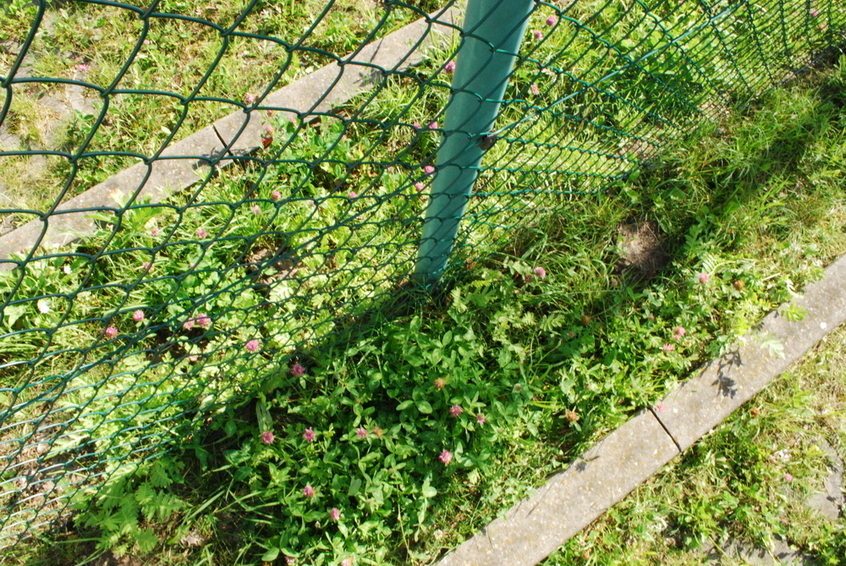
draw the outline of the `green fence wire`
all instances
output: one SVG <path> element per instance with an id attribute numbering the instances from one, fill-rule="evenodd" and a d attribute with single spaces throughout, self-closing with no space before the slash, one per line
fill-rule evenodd
<path id="1" fill-rule="evenodd" d="M 434 278 L 501 249 L 517 229 L 529 228 L 580 194 L 604 190 L 704 119 L 714 120 L 819 60 L 844 41 L 846 9 L 838 0 L 692 0 L 535 2 L 524 22 L 519 15 L 497 24 L 526 30 L 516 53 L 462 28 L 462 5 L 359 0 L 290 2 L 153 0 L 148 2 L 13 0 L 0 4 L 0 403 L 0 549 L 64 519 L 73 506 L 199 427 L 210 415 L 271 380 L 283 383 L 296 363 L 307 363 L 308 352 L 366 323 L 371 312 L 407 301 L 425 222 L 458 220 L 456 209 L 427 208 L 440 142 L 456 132 L 440 129 L 452 92 L 470 94 L 499 107 L 492 129 L 472 140 L 484 153 L 472 191 L 461 204 L 457 240 L 440 247 L 453 252 Z M 467 90 L 456 54 L 471 39 L 517 60 L 500 101 Z"/>

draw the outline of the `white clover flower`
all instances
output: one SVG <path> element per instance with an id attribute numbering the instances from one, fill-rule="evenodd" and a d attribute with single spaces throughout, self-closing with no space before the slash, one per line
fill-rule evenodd
<path id="1" fill-rule="evenodd" d="M 43 314 L 48 314 L 51 310 L 51 303 L 49 299 L 39 299 L 37 302 L 37 307 L 39 312 Z"/>

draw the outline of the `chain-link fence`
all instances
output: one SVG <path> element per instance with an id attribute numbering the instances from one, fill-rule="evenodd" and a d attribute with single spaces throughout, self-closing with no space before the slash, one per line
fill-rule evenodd
<path id="1" fill-rule="evenodd" d="M 316 0 L 297 3 L 159 0 L 149 2 L 12 0 L 0 6 L 0 420 L 0 549 L 58 519 L 74 502 L 177 441 L 221 407 L 248 394 L 256 384 L 284 377 L 315 348 L 366 322 L 372 312 L 402 303 L 469 259 L 495 253 L 515 229 L 528 227 L 582 193 L 603 190 L 704 118 L 714 120 L 829 53 L 843 42 L 846 10 L 838 0 L 694 0 L 538 2 L 507 0 L 457 4 Z"/>

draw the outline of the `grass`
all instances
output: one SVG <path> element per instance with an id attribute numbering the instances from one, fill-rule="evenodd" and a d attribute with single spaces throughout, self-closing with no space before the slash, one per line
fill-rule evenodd
<path id="1" fill-rule="evenodd" d="M 255 98 L 260 109 L 264 95 L 354 50 L 363 41 L 376 39 L 440 7 L 430 2 L 377 5 L 369 0 L 289 3 L 249 2 L 159 2 L 154 15 L 142 19 L 143 7 L 134 3 L 111 5 L 47 0 L 43 13 L 27 2 L 13 1 L 0 17 L 0 70 L 24 62 L 10 91 L 2 91 L 0 103 L 10 105 L 2 123 L 7 131 L 20 139 L 19 147 L 0 154 L 0 174 L 4 179 L 7 209 L 21 209 L 10 219 L 15 226 L 32 219 L 60 196 L 64 201 L 229 113 L 245 108 Z M 667 137 L 701 114 L 716 115 L 807 63 L 808 54 L 830 45 L 842 20 L 826 1 L 810 12 L 788 12 L 779 4 L 689 11 L 671 2 L 659 2 L 650 9 L 617 7 L 599 2 L 583 2 L 576 6 L 540 5 L 531 27 L 546 30 L 545 39 L 528 41 L 501 117 L 503 140 L 489 157 L 507 171 L 490 176 L 488 183 L 507 191 L 521 183 L 552 185 L 551 175 L 568 190 L 592 190 L 591 178 L 624 174 L 638 158 L 654 153 Z M 445 105 L 448 79 L 440 72 L 451 53 L 438 53 L 419 69 L 388 75 L 386 84 L 350 106 L 350 135 L 383 154 L 407 146 L 411 123 L 433 120 Z M 777 36 L 781 51 L 771 54 L 761 48 L 761 32 Z M 71 96 L 71 91 L 89 99 L 83 110 L 72 110 L 59 101 Z M 401 152 L 418 165 L 434 150 L 421 143 L 416 150 Z M 19 56 L 31 30 L 35 30 L 26 61 Z M 549 28 L 542 23 L 553 12 L 563 16 Z M 761 30 L 740 22 L 753 17 Z M 36 167 L 29 155 L 44 155 Z M 565 127 L 571 132 L 562 139 L 556 137 Z M 525 172 L 510 179 L 515 168 Z"/>
<path id="2" fill-rule="evenodd" d="M 376 40 L 436 8 L 427 1 L 385 12 L 371 0 L 287 3 L 267 2 L 158 2 L 155 15 L 143 20 L 144 3 L 103 4 L 46 0 L 43 15 L 32 3 L 14 2 L 0 14 L 0 69 L 10 69 L 17 60 L 31 30 L 36 31 L 11 93 L 10 108 L 2 121 L 8 133 L 18 136 L 21 142 L 0 159 L 0 174 L 4 179 L 8 200 L 3 207 L 43 212 L 59 196 L 71 172 L 70 157 L 81 157 L 66 200 L 139 161 L 136 157 L 152 155 L 172 139 L 181 139 L 219 118 L 245 107 L 249 96 L 262 96 L 334 61 L 329 55 L 343 56 L 367 40 Z M 86 111 L 73 110 L 63 102 L 69 91 L 68 80 L 81 87 L 90 107 Z M 21 151 L 46 155 L 46 165 L 35 169 Z M 224 39 L 220 33 L 231 26 L 236 32 Z M 18 215 L 15 223 L 32 219 L 28 216 Z M 0 95 L 1 108 L 9 90 Z M 44 79 L 28 80 L 27 75 Z"/>
<path id="3" fill-rule="evenodd" d="M 802 553 L 813 556 L 819 564 L 841 565 L 846 555 L 846 524 L 842 516 L 833 520 L 809 508 L 805 499 L 824 490 L 823 481 L 831 468 L 826 449 L 831 447 L 842 460 L 846 438 L 842 415 L 846 405 L 846 386 L 843 375 L 846 329 L 840 328 L 762 392 L 690 449 L 546 560 L 545 564 L 653 564 L 686 565 L 702 564 L 706 550 L 735 540 L 763 549 L 771 548 L 775 538 L 786 542 Z"/>
<path id="4" fill-rule="evenodd" d="M 548 13 L 540 10 L 531 24 L 555 39 L 528 45 L 502 113 L 502 143 L 495 144 L 470 209 L 454 273 L 466 271 L 422 309 L 409 302 L 381 317 L 379 306 L 405 296 L 401 280 L 414 256 L 415 229 L 425 197 L 413 184 L 427 182 L 420 165 L 431 160 L 439 132 L 411 125 L 438 119 L 447 91 L 440 72 L 450 53 L 437 53 L 410 73 L 395 76 L 314 125 L 277 117 L 266 147 L 250 161 L 208 177 L 199 186 L 159 203 L 115 203 L 115 209 L 96 214 L 101 230 L 80 246 L 41 258 L 3 276 L 2 401 L 11 409 L 0 430 L 0 451 L 8 464 L 0 480 L 10 535 L 54 519 L 69 501 L 79 513 L 41 546 L 20 543 L 6 561 L 68 563 L 100 551 L 156 555 L 161 564 L 282 562 L 284 555 L 312 563 L 428 563 L 577 456 L 583 448 L 662 395 L 698 363 L 718 353 L 766 311 L 789 298 L 844 249 L 842 63 L 824 76 L 771 94 L 766 103 L 709 126 L 656 157 L 659 141 L 684 132 L 661 121 L 664 115 L 691 122 L 706 97 L 694 77 L 611 81 L 616 64 L 703 20 L 669 2 L 658 11 L 675 26 L 652 37 L 639 11 L 600 14 L 590 25 L 545 24 Z M 618 225 L 654 222 L 670 265 L 647 282 L 619 269 Z M 758 61 L 748 61 L 742 72 L 705 67 L 701 76 L 721 77 L 739 99 Z M 773 28 L 792 34 L 787 48 L 800 50 L 808 14 Z M 588 47 L 598 29 L 620 31 L 604 58 Z M 728 18 L 685 40 L 703 39 L 715 29 L 733 30 L 743 53 L 743 25 Z M 679 67 L 678 58 L 640 59 L 653 76 Z M 569 15 L 585 23 L 599 6 L 580 3 Z M 571 71 L 602 87 L 585 88 L 566 78 Z M 627 177 L 633 162 L 649 157 L 647 168 Z M 156 459 L 157 452 L 176 443 L 184 449 Z M 151 116 L 135 107 L 126 120 Z M 530 86 L 548 76 L 539 96 Z M 632 106 L 640 99 L 651 101 L 648 111 Z M 712 56 L 708 65 L 730 64 Z"/>
<path id="5" fill-rule="evenodd" d="M 662 396 L 700 362 L 718 353 L 766 312 L 818 277 L 826 263 L 846 250 L 846 202 L 843 195 L 843 62 L 836 68 L 770 93 L 761 103 L 719 125 L 712 125 L 666 154 L 653 167 L 603 195 L 572 196 L 566 211 L 519 235 L 507 256 L 482 261 L 432 308 L 380 322 L 376 332 L 295 359 L 303 368 L 273 375 L 256 398 L 228 407 L 183 440 L 183 448 L 107 485 L 62 534 L 54 534 L 46 547 L 25 546 L 27 563 L 69 564 L 98 549 L 139 555 L 162 564 L 257 563 L 294 555 L 298 563 L 429 563 L 569 463 L 598 438 Z M 789 511 L 809 520 L 798 531 L 785 525 L 778 492 L 788 470 L 797 500 L 818 476 L 824 459 L 810 437 L 838 438 L 838 404 L 819 388 L 796 389 L 793 373 L 752 404 L 760 414 L 743 411 L 562 550 L 550 563 L 645 563 L 647 554 L 695 564 L 691 549 L 709 540 L 719 544 L 730 536 L 762 544 L 779 534 L 829 562 L 842 551 L 842 528 L 807 518 L 796 504 Z M 618 224 L 647 218 L 660 226 L 671 264 L 648 282 L 614 270 Z M 792 450 L 791 465 L 772 460 L 773 446 Z M 830 412 L 819 419 L 802 408 L 810 401 Z M 810 423 L 823 428 L 796 437 Z M 270 445 L 260 439 L 267 430 L 275 435 Z M 328 513 L 334 507 L 342 513 L 336 523 Z M 440 459 L 445 449 L 452 454 L 448 465 Z M 792 389 L 784 400 L 776 392 Z"/>

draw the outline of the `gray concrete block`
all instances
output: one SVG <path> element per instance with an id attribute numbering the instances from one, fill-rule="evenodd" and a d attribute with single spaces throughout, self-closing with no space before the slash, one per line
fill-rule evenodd
<path id="1" fill-rule="evenodd" d="M 87 97 L 86 94 L 95 94 L 94 89 L 86 89 L 80 85 L 74 84 L 65 84 L 65 97 L 68 105 L 71 110 L 77 111 L 84 115 L 91 115 L 96 116 L 98 111 L 94 104 L 99 103 L 99 99 L 94 97 Z"/>
<path id="2" fill-rule="evenodd" d="M 686 449 L 785 370 L 828 333 L 846 320 L 846 256 L 827 268 L 824 279 L 808 286 L 803 296 L 795 301 L 796 306 L 804 308 L 808 313 L 803 320 L 791 322 L 778 311 L 771 312 L 753 331 L 739 342 L 735 350 L 707 364 L 700 374 L 681 386 L 660 403 L 656 415 L 682 450 Z M 777 355 L 762 345 L 765 341 L 783 346 L 783 355 Z"/>
<path id="3" fill-rule="evenodd" d="M 819 439 L 818 443 L 829 459 L 828 473 L 819 492 L 811 494 L 805 502 L 808 506 L 829 519 L 836 520 L 840 517 L 841 511 L 844 504 L 843 485 L 843 475 L 844 467 L 843 462 L 833 447 L 823 439 Z"/>
<path id="4" fill-rule="evenodd" d="M 231 114 L 215 122 L 213 126 L 222 143 L 226 145 L 229 155 L 238 156 L 248 155 L 262 146 L 262 138 L 265 133 L 265 126 L 270 124 L 265 113 L 259 110 L 254 110 L 248 113 L 239 111 Z"/>
<path id="5" fill-rule="evenodd" d="M 335 105 L 344 102 L 359 93 L 382 81 L 386 72 L 407 68 L 419 63 L 425 56 L 425 50 L 438 43 L 448 41 L 456 28 L 460 12 L 454 7 L 446 11 L 430 24 L 422 18 L 372 43 L 332 64 L 328 65 L 301 79 L 270 94 L 262 103 L 262 107 L 292 112 L 302 115 L 327 112 Z"/>
<path id="6" fill-rule="evenodd" d="M 502 518 L 494 521 L 439 562 L 437 566 L 515 566 L 535 564 L 559 548 L 564 542 L 599 516 L 658 470 L 679 452 L 652 413 L 642 412 L 606 437 L 566 470 L 554 476 L 531 497 L 515 506 Z"/>
<path id="7" fill-rule="evenodd" d="M 740 564 L 751 566 L 813 566 L 817 563 L 812 556 L 803 554 L 790 547 L 786 542 L 777 539 L 772 542 L 772 548 L 768 549 L 735 540 L 731 540 L 719 548 L 711 547 L 704 552 L 703 563 L 709 566 L 732 566 Z"/>

